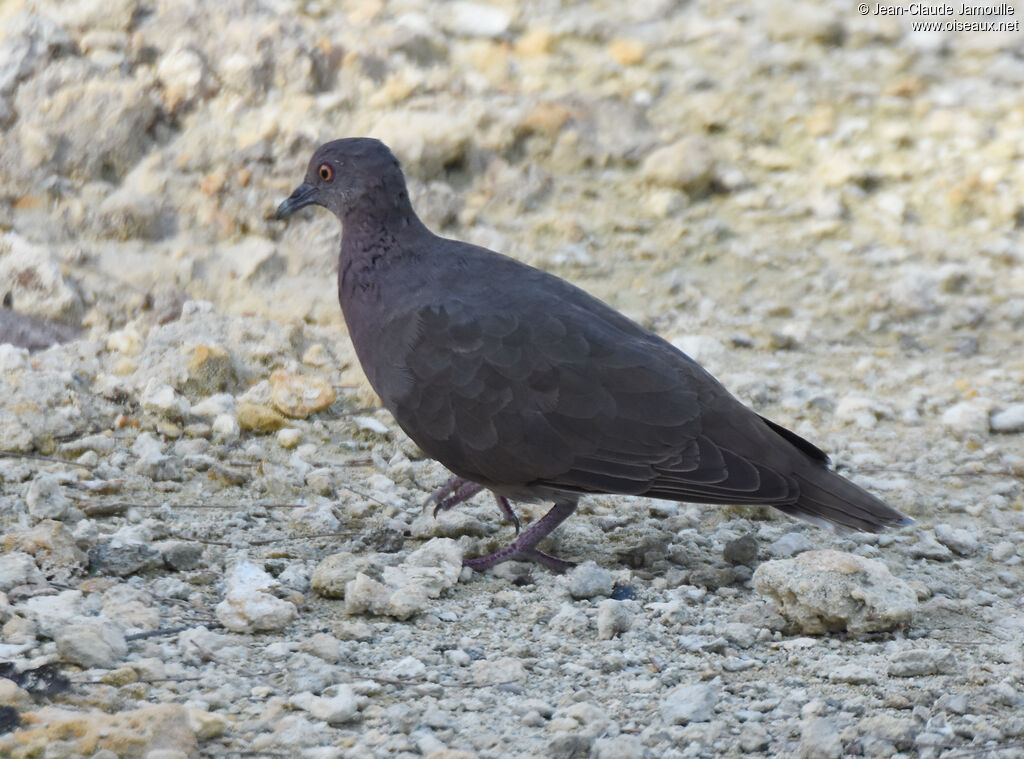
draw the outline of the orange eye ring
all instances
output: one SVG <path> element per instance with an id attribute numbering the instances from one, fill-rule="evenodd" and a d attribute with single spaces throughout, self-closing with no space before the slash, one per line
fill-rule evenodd
<path id="1" fill-rule="evenodd" d="M 328 182 L 332 181 L 334 176 L 333 168 L 328 164 L 325 163 L 320 165 L 318 169 L 318 174 L 321 180 Z"/>

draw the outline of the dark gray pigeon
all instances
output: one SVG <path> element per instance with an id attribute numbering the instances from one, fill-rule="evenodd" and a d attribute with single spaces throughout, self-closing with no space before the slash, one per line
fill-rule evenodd
<path id="1" fill-rule="evenodd" d="M 385 144 L 370 138 L 349 138 L 326 143 L 315 151 L 303 182 L 276 211 L 279 219 L 313 203 L 331 210 L 343 224 L 338 280 L 340 303 L 357 355 L 371 384 L 404 431 L 428 454 L 456 474 L 435 496 L 438 509 L 449 508 L 485 488 L 494 492 L 504 513 L 519 526 L 507 499 L 554 502 L 552 509 L 503 550 L 465 563 L 478 571 L 508 560 L 535 561 L 559 572 L 572 564 L 538 551 L 537 544 L 574 512 L 581 494 L 609 493 L 713 504 L 765 504 L 816 523 L 872 532 L 911 520 L 829 468 L 829 458 L 814 445 L 744 406 L 696 362 L 655 334 L 562 279 L 486 249 L 435 235 L 414 214 L 400 164 Z"/>

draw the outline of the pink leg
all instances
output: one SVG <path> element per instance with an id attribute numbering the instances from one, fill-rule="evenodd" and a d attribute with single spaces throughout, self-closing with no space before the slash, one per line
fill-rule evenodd
<path id="1" fill-rule="evenodd" d="M 435 500 L 434 517 L 441 511 L 449 509 L 469 499 L 485 488 L 480 484 L 454 475 L 440 488 L 431 495 L 431 500 Z M 514 525 L 518 536 L 520 530 L 520 520 L 512 508 L 507 498 L 494 494 L 499 508 L 506 519 Z"/>
<path id="2" fill-rule="evenodd" d="M 477 571 L 481 571 L 510 560 L 536 562 L 553 571 L 561 573 L 574 566 L 573 562 L 562 560 L 539 551 L 536 546 L 576 510 L 575 501 L 561 501 L 556 503 L 545 516 L 509 545 L 491 554 L 481 557 L 464 560 L 463 564 Z"/>

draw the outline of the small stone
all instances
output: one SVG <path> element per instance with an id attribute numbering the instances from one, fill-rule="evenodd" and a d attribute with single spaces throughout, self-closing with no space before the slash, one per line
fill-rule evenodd
<path id="1" fill-rule="evenodd" d="M 181 387 L 182 392 L 189 398 L 205 397 L 207 401 L 222 403 L 226 402 L 219 396 L 226 395 L 230 400 L 230 406 L 219 409 L 220 414 L 235 410 L 235 399 L 226 392 L 237 386 L 238 380 L 231 356 L 224 347 L 218 344 L 208 344 L 200 343 L 194 347 L 187 369 L 187 375 Z M 205 416 L 215 415 L 205 409 L 201 412 L 193 408 L 193 412 Z"/>
<path id="2" fill-rule="evenodd" d="M 666 723 L 684 725 L 693 722 L 706 722 L 710 720 L 714 712 L 714 708 L 720 697 L 720 683 L 717 679 L 709 683 L 698 683 L 690 685 L 678 686 L 668 693 L 662 700 L 659 707 L 662 718 Z"/>
<path id="3" fill-rule="evenodd" d="M 300 643 L 300 650 L 307 652 L 331 664 L 337 663 L 340 657 L 340 641 L 335 637 L 327 633 L 316 633 Z"/>
<path id="4" fill-rule="evenodd" d="M 1024 403 L 1017 403 L 1009 406 L 1002 410 L 991 415 L 989 421 L 989 429 L 994 433 L 1008 434 L 1024 432 Z"/>
<path id="5" fill-rule="evenodd" d="M 771 741 L 770 736 L 765 728 L 758 724 L 748 722 L 741 729 L 739 737 L 739 746 L 744 752 L 753 753 L 765 751 L 768 747 Z"/>
<path id="6" fill-rule="evenodd" d="M 630 629 L 631 617 L 628 602 L 606 599 L 598 603 L 597 621 L 598 637 L 601 640 L 608 640 Z"/>
<path id="7" fill-rule="evenodd" d="M 270 377 L 272 392 L 271 400 L 275 408 L 288 417 L 304 419 L 313 413 L 327 407 L 336 400 L 334 388 L 322 378 L 291 373 L 283 370 L 277 370 Z"/>
<path id="8" fill-rule="evenodd" d="M 276 440 L 281 447 L 288 450 L 295 448 L 302 441 L 302 432 L 295 428 L 287 427 L 279 430 L 276 435 Z"/>
<path id="9" fill-rule="evenodd" d="M 911 557 L 916 559 L 921 558 L 934 561 L 949 561 L 953 555 L 951 551 L 945 546 L 938 542 L 932 534 L 925 532 L 919 534 L 918 540 L 910 548 L 910 553 Z"/>
<path id="10" fill-rule="evenodd" d="M 1006 562 L 1015 557 L 1017 553 L 1017 548 L 1015 544 L 1009 541 L 1000 541 L 993 546 L 990 553 L 990 557 L 993 561 Z"/>
<path id="11" fill-rule="evenodd" d="M 474 662 L 471 666 L 471 671 L 474 683 L 481 685 L 487 684 L 494 685 L 505 683 L 522 683 L 527 681 L 528 677 L 526 670 L 521 660 L 511 657 L 501 657 L 494 660 L 483 659 Z"/>
<path id="12" fill-rule="evenodd" d="M 32 557 L 26 553 L 16 551 L 8 553 L 0 554 L 0 592 L 6 592 L 17 586 L 24 585 L 45 585 L 45 578 Z"/>
<path id="13" fill-rule="evenodd" d="M 843 752 L 843 746 L 838 729 L 831 720 L 820 718 L 811 720 L 804 725 L 801 732 L 801 737 L 797 752 L 798 759 L 840 759 Z"/>
<path id="14" fill-rule="evenodd" d="M 939 674 L 952 674 L 957 671 L 958 663 L 954 654 L 951 650 L 943 648 L 936 649 L 911 649 L 898 652 L 890 658 L 888 670 L 889 675 L 896 677 L 912 677 Z"/>
<path id="15" fill-rule="evenodd" d="M 643 743 L 639 737 L 631 735 L 621 735 L 611 738 L 598 738 L 592 745 L 590 755 L 591 759 L 644 759 L 648 755 Z"/>
<path id="16" fill-rule="evenodd" d="M 30 514 L 37 519 L 46 519 L 61 520 L 67 515 L 70 502 L 64 494 L 59 481 L 55 475 L 47 473 L 42 473 L 29 483 L 26 493 L 25 498 Z"/>
<path id="17" fill-rule="evenodd" d="M 849 663 L 834 668 L 829 671 L 828 677 L 831 682 L 858 684 L 877 684 L 879 681 L 879 674 L 874 670 L 855 663 Z"/>
<path id="18" fill-rule="evenodd" d="M 189 413 L 190 405 L 186 399 L 175 392 L 171 385 L 161 384 L 156 379 L 151 379 L 142 392 L 140 399 L 140 404 L 144 410 L 155 415 L 173 419 L 181 419 Z"/>
<path id="19" fill-rule="evenodd" d="M 446 12 L 442 15 L 446 29 L 451 33 L 465 36 L 491 38 L 501 36 L 509 29 L 511 18 L 506 10 L 495 6 L 464 0 L 458 0 L 447 5 Z"/>
<path id="20" fill-rule="evenodd" d="M 263 433 L 275 432 L 288 425 L 288 419 L 277 410 L 263 405 L 250 402 L 239 402 L 237 410 L 237 425 L 244 430 Z"/>
<path id="21" fill-rule="evenodd" d="M 421 678 L 426 674 L 426 665 L 418 658 L 411 656 L 407 656 L 399 660 L 390 664 L 387 668 L 387 672 L 389 676 L 399 679 L 409 680 Z"/>
<path id="22" fill-rule="evenodd" d="M 172 569 L 179 571 L 185 571 L 198 568 L 201 563 L 204 549 L 200 543 L 178 540 L 169 540 L 161 543 L 157 546 L 165 564 Z"/>
<path id="23" fill-rule="evenodd" d="M 612 41 L 609 45 L 608 51 L 611 57 L 618 63 L 625 66 L 633 66 L 642 63 L 646 54 L 646 48 L 643 42 L 637 39 L 617 39 Z"/>
<path id="24" fill-rule="evenodd" d="M 941 420 L 942 424 L 960 436 L 987 436 L 989 429 L 989 414 L 991 407 L 991 402 L 981 398 L 975 398 L 970 400 L 959 402 L 948 408 L 942 415 Z"/>
<path id="25" fill-rule="evenodd" d="M 756 538 L 752 535 L 748 534 L 736 539 L 728 541 L 723 549 L 723 559 L 730 564 L 751 566 L 756 562 L 758 553 L 758 544 Z"/>
<path id="26" fill-rule="evenodd" d="M 120 628 L 112 622 L 90 621 L 76 623 L 63 627 L 57 631 L 55 638 L 57 649 L 63 660 L 88 668 L 112 668 L 127 655 L 127 644 Z"/>
<path id="27" fill-rule="evenodd" d="M 326 722 L 330 725 L 337 725 L 352 721 L 357 718 L 361 701 L 349 684 L 334 685 L 336 691 L 334 696 L 326 697 L 314 697 L 310 702 L 307 709 L 312 716 Z"/>
<path id="28" fill-rule="evenodd" d="M 271 591 L 278 583 L 261 568 L 250 562 L 244 561 L 232 567 L 225 581 L 225 599 L 216 606 L 216 616 L 225 627 L 236 632 L 252 632 L 258 630 L 279 630 L 290 624 L 298 613 L 295 605 L 272 595 Z"/>
<path id="29" fill-rule="evenodd" d="M 843 631 L 866 632 L 889 630 L 906 625 L 918 605 L 916 593 L 908 584 L 893 576 L 882 562 L 835 550 L 807 551 L 796 558 L 766 562 L 759 566 L 753 577 L 754 586 L 759 592 L 772 598 L 793 627 L 805 633 L 818 634 Z"/>
<path id="30" fill-rule="evenodd" d="M 677 188 L 692 196 L 700 197 L 708 193 L 715 178 L 716 168 L 712 146 L 705 138 L 690 136 L 654 151 L 643 161 L 642 174 L 647 181 L 656 184 Z"/>
<path id="31" fill-rule="evenodd" d="M 3 550 L 7 552 L 20 551 L 30 554 L 41 571 L 49 578 L 65 579 L 84 568 L 87 559 L 86 554 L 79 549 L 73 535 L 62 522 L 55 520 L 44 520 L 30 530 L 13 532 L 2 536 Z"/>
<path id="32" fill-rule="evenodd" d="M 773 557 L 780 558 L 787 558 L 813 549 L 813 545 L 808 538 L 803 532 L 789 532 L 769 544 L 768 551 Z"/>
<path id="33" fill-rule="evenodd" d="M 587 561 L 574 568 L 567 577 L 568 590 L 572 597 L 578 599 L 586 599 L 598 596 L 610 596 L 614 588 L 614 582 L 611 572 L 599 566 L 593 561 Z"/>
<path id="34" fill-rule="evenodd" d="M 937 541 L 959 555 L 966 556 L 973 554 L 978 548 L 978 538 L 974 532 L 963 528 L 954 528 L 947 524 L 939 524 L 934 527 L 934 533 Z"/>
<path id="35" fill-rule="evenodd" d="M 344 585 L 345 613 L 351 615 L 359 614 L 368 612 L 381 615 L 387 614 L 389 600 L 393 591 L 382 583 L 358 571 L 354 579 Z"/>
<path id="36" fill-rule="evenodd" d="M 161 559 L 160 552 L 144 542 L 127 542 L 117 538 L 97 542 L 89 551 L 89 564 L 92 571 L 104 575 L 112 575 L 124 577 L 159 566 Z"/>
<path id="37" fill-rule="evenodd" d="M 324 558 L 314 570 L 311 579 L 312 589 L 319 595 L 330 598 L 345 598 L 347 584 L 354 580 L 358 574 L 377 564 L 377 557 L 372 554 L 355 554 L 346 551 L 332 554 Z"/>

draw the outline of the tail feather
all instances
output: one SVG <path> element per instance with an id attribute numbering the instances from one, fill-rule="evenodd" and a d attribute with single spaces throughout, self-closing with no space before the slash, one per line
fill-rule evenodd
<path id="1" fill-rule="evenodd" d="M 911 524 L 913 521 L 875 496 L 840 475 L 821 466 L 809 466 L 793 475 L 799 486 L 799 496 L 793 504 L 772 504 L 777 508 L 794 516 L 816 523 L 824 521 L 842 530 L 853 530 L 878 533 L 884 528 Z"/>

